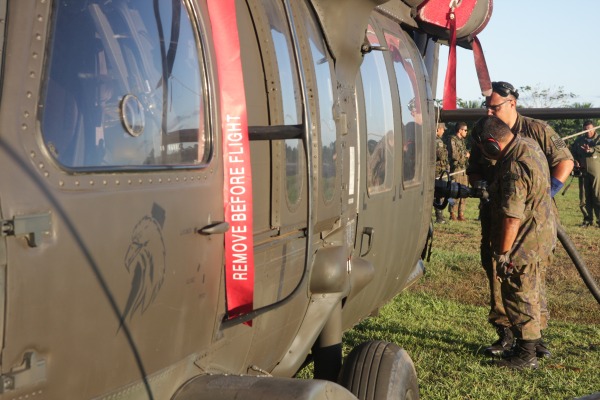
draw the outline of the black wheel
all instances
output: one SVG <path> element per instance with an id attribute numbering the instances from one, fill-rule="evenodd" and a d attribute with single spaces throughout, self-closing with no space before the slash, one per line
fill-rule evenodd
<path id="1" fill-rule="evenodd" d="M 364 342 L 352 350 L 343 364 L 340 376 L 339 383 L 361 400 L 382 400 L 401 399 L 414 400 L 419 399 L 419 393 L 417 377 L 413 362 L 407 352 L 395 344 L 382 341 Z"/>

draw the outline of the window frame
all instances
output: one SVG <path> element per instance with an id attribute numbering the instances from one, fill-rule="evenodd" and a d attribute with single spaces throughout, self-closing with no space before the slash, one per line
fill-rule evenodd
<path id="1" fill-rule="evenodd" d="M 213 75 L 210 62 L 212 58 L 207 43 L 207 34 L 205 23 L 199 16 L 194 4 L 188 0 L 178 0 L 182 13 L 180 18 L 189 20 L 189 28 L 194 37 L 199 72 L 198 81 L 202 90 L 201 100 L 204 123 L 204 134 L 205 158 L 197 163 L 182 163 L 178 164 L 160 163 L 150 165 L 138 164 L 126 165 L 89 165 L 75 166 L 62 163 L 53 153 L 44 134 L 43 113 L 48 87 L 50 62 L 53 57 L 50 50 L 45 53 L 42 69 L 42 74 L 43 79 L 39 89 L 39 100 L 37 104 L 38 111 L 36 119 L 39 127 L 37 131 L 39 147 L 51 162 L 61 170 L 66 172 L 70 175 L 82 174 L 125 172 L 123 173 L 142 172 L 152 172 L 172 170 L 198 170 L 208 168 L 216 157 L 216 140 L 214 130 L 215 115 L 213 111 L 215 102 L 213 97 L 214 89 L 211 78 Z M 46 49 L 51 49 L 55 34 L 56 14 L 54 9 L 57 3 L 52 3 L 52 17 L 48 24 L 48 33 L 46 39 Z M 160 133 L 161 141 L 168 135 Z M 200 143 L 200 135 L 198 139 L 195 143 Z"/>

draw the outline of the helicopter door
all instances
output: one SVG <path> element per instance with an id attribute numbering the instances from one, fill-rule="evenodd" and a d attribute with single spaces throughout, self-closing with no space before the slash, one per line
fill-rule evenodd
<path id="1" fill-rule="evenodd" d="M 125 386 L 177 363 L 211 344 L 218 311 L 219 287 L 222 279 L 223 235 L 217 230 L 199 235 L 201 229 L 223 220 L 223 169 L 216 154 L 213 104 L 207 70 L 204 24 L 196 18 L 207 14 L 192 10 L 189 1 L 159 0 L 151 8 L 145 0 L 124 1 L 35 2 L 12 14 L 5 42 L 13 55 L 4 74 L 3 93 L 13 95 L 1 103 L 0 149 L 3 159 L 15 166 L 1 171 L 0 188 L 4 218 L 48 212 L 51 227 L 34 247 L 22 237 L 7 237 L 8 262 L 7 285 L 2 363 L 3 373 L 22 373 L 23 380 L 41 377 L 48 398 L 69 398 L 75 393 L 81 398 L 96 398 L 110 387 Z M 27 393 L 16 391 L 10 397 L 25 397 Z M 38 362 L 24 356 L 33 352 Z M 23 53 L 23 42 L 32 47 Z"/>
<path id="2" fill-rule="evenodd" d="M 357 210 L 358 218 L 357 232 L 353 257 L 361 257 L 371 262 L 376 270 L 375 278 L 369 285 L 371 294 L 377 292 L 377 296 L 369 296 L 359 293 L 353 304 L 360 303 L 359 307 L 375 307 L 405 285 L 419 258 L 420 252 L 419 243 L 422 229 L 423 187 L 423 170 L 426 166 L 423 161 L 425 141 L 423 137 L 423 112 L 425 105 L 424 73 L 419 62 L 415 62 L 414 55 L 405 50 L 411 40 L 400 30 L 399 26 L 376 14 L 367 29 L 367 39 L 374 50 L 365 54 L 357 86 L 357 99 L 360 148 L 360 199 Z M 378 51 L 382 46 L 390 51 Z M 419 207 L 421 211 L 415 211 L 415 207 Z"/>
<path id="3" fill-rule="evenodd" d="M 353 257 L 365 258 L 373 264 L 376 272 L 373 280 L 369 285 L 370 290 L 359 294 L 353 301 L 356 306 L 366 311 L 375 308 L 380 302 L 380 295 L 385 286 L 388 275 L 389 255 L 388 251 L 393 237 L 394 224 L 390 222 L 399 197 L 400 155 L 398 148 L 401 144 L 396 118 L 398 101 L 392 97 L 390 78 L 391 73 L 385 52 L 375 50 L 365 54 L 357 84 L 357 97 L 360 157 L 360 189 L 358 209 L 358 222 L 356 239 Z M 371 46 L 379 46 L 383 42 L 375 29 L 374 20 L 367 27 L 367 38 Z"/>
<path id="4" fill-rule="evenodd" d="M 396 285 L 389 288 L 388 295 L 392 295 L 404 287 L 419 258 L 430 220 L 430 208 L 431 200 L 428 200 L 424 190 L 424 179 L 430 179 L 432 168 L 432 143 L 433 131 L 431 113 L 428 107 L 427 75 L 421 58 L 412 39 L 396 24 L 381 17 L 380 25 L 383 29 L 383 34 L 393 65 L 392 91 L 399 99 L 402 135 L 402 191 L 397 215 L 394 239 L 395 257 L 409 264 L 406 268 L 397 268 L 392 280 Z"/>

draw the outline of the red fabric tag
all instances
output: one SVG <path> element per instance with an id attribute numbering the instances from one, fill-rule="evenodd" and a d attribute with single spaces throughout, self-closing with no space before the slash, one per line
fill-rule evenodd
<path id="1" fill-rule="evenodd" d="M 252 214 L 252 188 L 250 155 L 245 97 L 235 5 L 234 0 L 207 0 L 212 29 L 219 81 L 224 172 L 224 199 L 225 219 L 230 225 L 230 229 L 225 235 L 225 278 L 228 318 L 231 319 L 249 312 L 253 309 L 254 277 L 253 231 Z"/>

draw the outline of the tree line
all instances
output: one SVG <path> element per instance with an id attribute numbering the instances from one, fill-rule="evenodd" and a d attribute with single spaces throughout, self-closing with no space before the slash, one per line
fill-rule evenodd
<path id="1" fill-rule="evenodd" d="M 518 88 L 519 93 L 518 106 L 520 108 L 592 108 L 594 104 L 585 102 L 573 102 L 573 99 L 577 97 L 574 93 L 566 91 L 563 86 L 555 87 L 544 87 L 539 84 L 532 86 L 526 85 Z M 548 124 L 562 137 L 568 136 L 583 130 L 583 124 L 587 119 L 562 119 L 558 120 L 547 120 Z M 469 109 L 485 107 L 485 100 L 464 100 L 458 97 L 457 102 L 458 108 Z M 454 134 L 453 124 L 449 124 L 445 136 Z M 598 119 L 592 119 L 594 126 L 600 125 Z M 467 122 L 469 130 L 475 122 Z"/>

